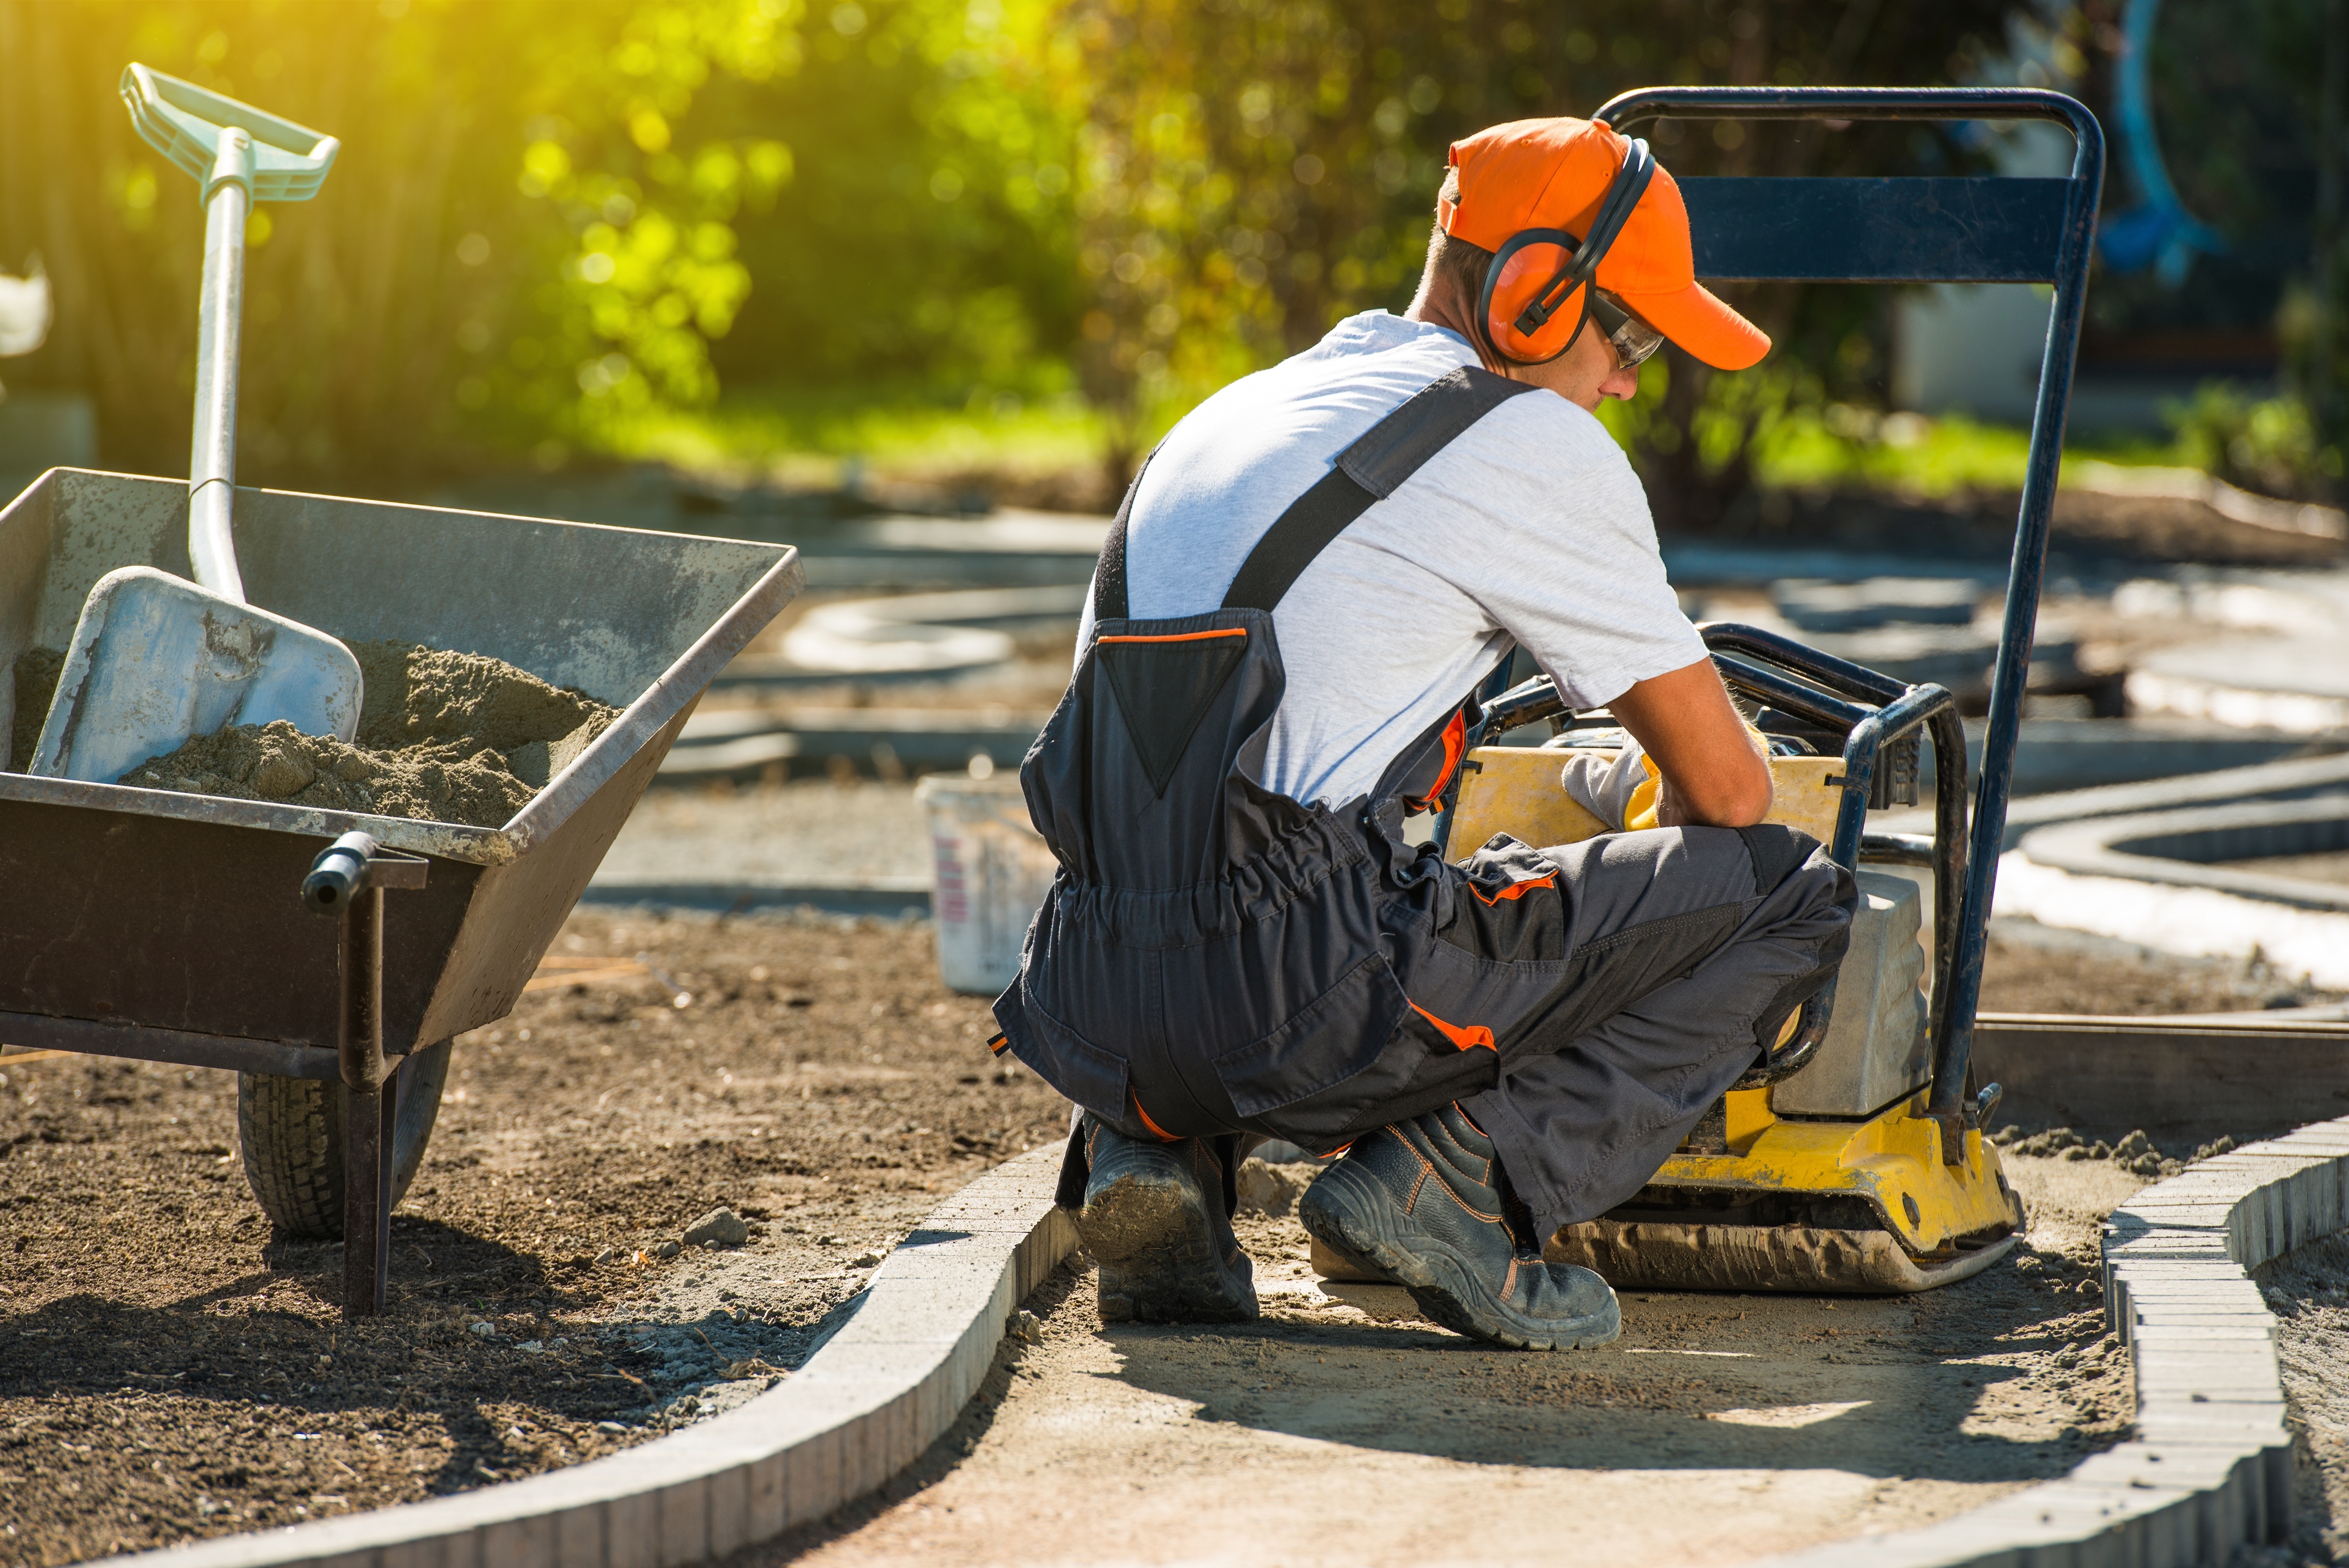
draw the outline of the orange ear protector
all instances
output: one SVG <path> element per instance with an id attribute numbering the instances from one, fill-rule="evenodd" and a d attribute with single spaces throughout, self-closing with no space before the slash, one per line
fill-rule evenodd
<path id="1" fill-rule="evenodd" d="M 1520 365 L 1541 364 L 1560 357 L 1570 348 L 1593 313 L 1597 290 L 1593 282 L 1599 266 L 1655 175 L 1658 167 L 1644 140 L 1633 139 L 1585 237 L 1558 229 L 1526 229 L 1512 236 L 1495 255 L 1482 289 L 1477 318 L 1487 345 L 1499 358 Z"/>

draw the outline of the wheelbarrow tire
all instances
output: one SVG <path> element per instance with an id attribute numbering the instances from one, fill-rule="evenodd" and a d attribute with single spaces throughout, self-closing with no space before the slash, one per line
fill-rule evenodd
<path id="1" fill-rule="evenodd" d="M 347 1095 L 340 1080 L 316 1080 L 242 1072 L 239 1075 L 238 1118 L 242 1161 L 248 1183 L 261 1208 L 283 1235 L 333 1240 L 342 1237 L 345 1189 L 344 1128 Z M 397 1075 L 400 1096 L 392 1146 L 391 1203 L 396 1209 L 419 1169 L 433 1127 L 450 1059 L 451 1043 L 445 1041 L 424 1050 Z"/>

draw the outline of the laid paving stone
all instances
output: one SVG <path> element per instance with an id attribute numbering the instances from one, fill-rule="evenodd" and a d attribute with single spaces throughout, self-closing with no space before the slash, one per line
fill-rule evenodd
<path id="1" fill-rule="evenodd" d="M 2147 1260 L 2121 1262 L 2113 1266 L 2114 1276 L 2147 1292 L 2177 1295 L 2198 1292 L 2248 1300 L 2261 1299 L 2258 1287 L 2242 1267 L 2231 1261 L 2202 1262 L 2192 1260 Z"/>
<path id="2" fill-rule="evenodd" d="M 2193 1281 L 2218 1283 L 2250 1282 L 2246 1271 L 2232 1260 L 2220 1254 L 2199 1257 L 2125 1258 L 2114 1263 L 2114 1274 L 2142 1281 Z"/>
<path id="3" fill-rule="evenodd" d="M 2116 1210 L 2113 1218 L 2116 1226 L 2142 1231 L 2159 1229 L 2210 1230 L 2223 1231 L 2230 1229 L 2234 1218 L 2231 1203 L 2199 1199 L 2189 1203 L 2183 1200 L 2174 1203 L 2147 1201 Z"/>
<path id="4" fill-rule="evenodd" d="M 2108 1226 L 2104 1232 L 2104 1255 L 2109 1262 L 2137 1256 L 2206 1258 L 2212 1261 L 2226 1261 L 2223 1238 L 2207 1231 L 2187 1231 L 2164 1227 L 2124 1232 Z"/>
<path id="5" fill-rule="evenodd" d="M 2239 1321 L 2180 1327 L 2159 1324 L 2138 1325 L 2132 1338 L 2132 1349 L 2151 1349 L 2166 1353 L 2192 1350 L 2203 1346 L 2230 1346 L 2236 1345 L 2271 1346 L 2276 1343 L 2273 1324 L 2254 1322 L 2248 1314 Z"/>

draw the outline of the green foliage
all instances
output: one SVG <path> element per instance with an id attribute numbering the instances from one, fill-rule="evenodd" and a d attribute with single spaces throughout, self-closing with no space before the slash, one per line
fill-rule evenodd
<path id="1" fill-rule="evenodd" d="M 1070 49 L 1056 42 L 1048 0 L 846 0 L 819 6 L 805 25 L 809 62 L 788 91 L 763 97 L 759 120 L 798 151 L 798 174 L 766 221 L 744 227 L 743 259 L 758 283 L 736 332 L 718 351 L 716 363 L 731 382 L 808 387 L 922 380 L 965 396 L 973 385 L 1037 398 L 1069 387 L 1068 354 L 1078 314 L 1071 224 L 1076 162 Z"/>
<path id="2" fill-rule="evenodd" d="M 193 186 L 134 138 L 113 90 L 122 63 L 134 57 L 338 136 L 344 152 L 318 200 L 260 210 L 251 229 L 242 434 L 249 472 L 259 481 L 395 469 L 483 447 L 613 445 L 645 421 L 709 403 L 722 377 L 803 384 L 864 377 L 981 378 L 1040 397 L 1064 386 L 1075 312 L 1068 234 L 1074 122 L 1056 106 L 1042 1 L 840 0 L 812 20 L 802 0 L 396 0 L 318 5 L 274 0 L 0 0 L 0 45 L 22 89 L 0 97 L 0 262 L 38 251 L 59 281 L 60 320 L 49 345 L 11 379 L 84 388 L 98 400 L 106 462 L 172 472 L 183 463 L 200 217 Z"/>
<path id="3" fill-rule="evenodd" d="M 1537 115 L 1589 114 L 1618 91 L 1652 82 L 1945 81 L 2002 36 L 2007 0 L 1963 0 L 1931 7 L 1807 3 L 1764 6 L 1734 0 L 1593 0 L 1563 16 L 1519 0 L 1069 0 L 1088 86 L 1079 260 L 1092 295 L 1083 323 L 1083 383 L 1124 434 L 1111 461 L 1123 465 L 1161 408 L 1311 343 L 1347 313 L 1407 302 L 1422 266 L 1448 143 L 1494 121 Z M 1714 395 L 1710 373 L 1684 359 L 1653 379 L 1665 391 L 1623 425 L 1661 512 L 1702 527 L 1747 483 L 1746 446 L 1789 398 L 1826 384 L 1881 378 L 1872 337 L 1878 306 L 1844 290 L 1738 290 L 1741 302 L 1789 349 L 1795 369 Z M 1862 173 L 1957 163 L 1951 145 L 1901 127 L 1836 131 L 1662 121 L 1645 130 L 1675 173 Z"/>
<path id="4" fill-rule="evenodd" d="M 2245 489 L 2279 497 L 2305 498 L 2325 496 L 2344 472 L 2340 447 L 2321 442 L 2306 406 L 2295 397 L 2256 399 L 2229 382 L 2210 382 L 2199 387 L 2190 400 L 2166 408 L 2179 460 Z"/>
<path id="5" fill-rule="evenodd" d="M 612 449 L 626 456 L 670 462 L 690 469 L 753 471 L 772 467 L 779 453 L 789 454 L 786 478 L 817 483 L 839 483 L 851 462 L 874 464 L 911 479 L 951 480 L 976 472 L 1046 475 L 1081 470 L 1096 462 L 1105 433 L 1100 416 L 1074 391 L 1039 400 L 981 387 L 958 400 L 942 395 L 935 382 L 921 380 L 836 388 L 730 389 L 711 407 L 686 410 L 656 407 L 616 421 L 609 432 Z"/>
<path id="6" fill-rule="evenodd" d="M 1205 390 L 1309 345 L 1347 313 L 1409 300 L 1448 142 L 1495 119 L 1592 110 L 1613 92 L 1649 81 L 1946 80 L 1999 34 L 2011 0 L 1902 8 L 1847 0 L 1591 0 L 1561 16 L 1527 0 L 0 0 L 0 41 L 16 88 L 0 100 L 0 261 L 42 252 L 61 300 L 52 345 L 12 380 L 86 387 L 98 400 L 107 462 L 174 472 L 182 463 L 199 221 L 193 187 L 132 137 L 112 91 L 121 63 L 135 57 L 338 135 L 344 156 L 317 202 L 263 210 L 252 228 L 243 426 L 250 476 L 261 482 L 400 469 L 481 449 L 738 450 L 755 439 L 832 441 L 850 424 L 805 413 L 884 386 L 911 414 L 860 440 L 925 431 L 949 450 L 990 428 L 1039 452 L 1081 430 L 1101 432 L 1113 473 Z M 1878 374 L 1877 304 L 1835 290 L 1744 291 L 1740 299 L 1782 346 L 1764 373 L 1721 379 L 1685 361 L 1657 367 L 1622 429 L 1669 517 L 1700 524 L 1749 479 L 1751 452 L 1826 400 L 1856 399 Z M 1648 131 L 1676 173 L 1827 173 L 1958 161 L 1948 146 L 1908 129 L 1791 132 L 1663 121 Z"/>

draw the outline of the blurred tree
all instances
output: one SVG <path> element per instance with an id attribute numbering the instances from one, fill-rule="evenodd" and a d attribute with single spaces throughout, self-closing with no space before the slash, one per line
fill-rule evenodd
<path id="1" fill-rule="evenodd" d="M 818 5 L 806 24 L 808 64 L 794 80 L 757 105 L 758 122 L 795 149 L 798 172 L 767 220 L 744 227 L 743 258 L 758 283 L 737 329 L 717 351 L 716 364 L 731 379 L 814 385 L 895 383 L 1040 392 L 1064 387 L 1077 300 L 1071 225 L 1074 134 L 1071 50 L 1052 38 L 1052 0 L 843 0 Z"/>
<path id="2" fill-rule="evenodd" d="M 592 442 L 648 403 L 693 406 L 716 395 L 719 369 L 802 381 L 884 371 L 1030 375 L 1073 334 L 1066 222 L 1070 139 L 1039 83 L 1041 0 L 972 5 L 927 0 L 840 0 L 810 24 L 801 0 L 390 0 L 326 6 L 264 0 L 0 0 L 0 258 L 41 254 L 58 284 L 59 331 L 24 379 L 86 389 L 98 400 L 107 462 L 171 473 L 184 463 L 201 220 L 193 185 L 135 139 L 114 91 L 120 67 L 133 57 L 338 136 L 344 145 L 334 176 L 313 203 L 263 206 L 251 227 L 242 437 L 254 480 L 400 468 L 477 447 Z M 752 296 L 756 277 L 770 303 L 723 361 L 714 356 Z M 1035 319 L 1058 314 L 1061 338 L 1040 345 Z"/>
<path id="3" fill-rule="evenodd" d="M 2349 89 L 2349 5 L 2340 0 L 2240 0 L 2223 7 L 2171 5 L 2159 9 L 2147 63 L 2154 136 L 2160 161 L 2185 208 L 2221 238 L 2214 253 L 2195 255 L 2182 283 L 2150 268 L 2104 271 L 2091 294 L 2086 358 L 2109 349 L 2216 383 L 2174 410 L 2180 452 L 2232 479 L 2285 493 L 2336 497 L 2349 439 L 2349 344 L 2344 344 L 2343 114 Z M 2127 0 L 2081 0 L 2073 18 L 2088 69 L 2082 94 L 2101 111 L 2113 100 L 2128 48 Z M 2142 200 L 2118 134 L 2106 202 L 2107 218 Z M 2250 391 L 2280 383 L 2289 400 L 2270 406 Z M 2228 454 L 2260 452 L 2256 462 Z"/>
<path id="4" fill-rule="evenodd" d="M 1647 81 L 1920 81 L 1964 78 L 2019 0 L 1905 6 L 1871 0 L 1591 0 L 1563 15 L 1515 0 L 0 0 L 0 266 L 40 253 L 57 286 L 57 329 L 16 380 L 84 388 L 98 400 L 107 462 L 173 473 L 183 464 L 200 222 L 193 186 L 134 138 L 113 92 L 121 64 L 135 57 L 339 136 L 344 155 L 317 202 L 263 208 L 253 224 L 243 421 L 250 478 L 264 483 L 438 463 L 472 449 L 595 444 L 647 405 L 694 406 L 731 382 L 1055 390 L 1072 376 L 1112 419 L 1112 473 L 1122 476 L 1146 434 L 1217 383 L 1309 345 L 1340 315 L 1409 298 L 1447 142 L 1497 119 L 1591 110 L 1618 89 Z M 1873 307 L 1827 289 L 1747 298 L 1782 348 L 1763 375 L 1715 379 L 1685 361 L 1657 369 L 1650 393 L 1619 419 L 1668 522 L 1702 526 L 1744 489 L 1751 438 L 1784 408 L 1881 375 Z M 1768 131 L 1664 122 L 1650 133 L 1677 172 L 1824 172 L 1967 163 L 1962 146 L 1905 130 Z"/>
<path id="5" fill-rule="evenodd" d="M 1447 145 L 1485 124 L 1534 115 L 1588 114 L 1619 90 L 1651 82 L 1917 84 L 1962 79 L 2001 42 L 2014 0 L 1961 0 L 1929 7 L 1841 0 L 1590 0 L 1566 12 L 1513 0 L 1070 0 L 1090 97 L 1080 194 L 1081 264 L 1093 296 L 1082 321 L 1085 386 L 1116 417 L 1112 470 L 1129 468 L 1143 432 L 1193 389 L 1310 344 L 1344 314 L 1406 302 L 1420 270 Z M 1723 381 L 1676 353 L 1636 409 L 1619 421 L 1667 523 L 1703 528 L 1748 488 L 1751 439 L 1791 399 L 1882 374 L 1868 306 L 1843 290 L 1742 290 L 1742 302 L 1783 347 L 1764 373 Z M 1676 173 L 1860 173 L 1971 165 L 1961 143 L 1928 133 L 1663 122 L 1646 131 Z"/>
<path id="6" fill-rule="evenodd" d="M 593 429 L 599 399 L 696 400 L 714 391 L 705 343 L 726 330 L 749 286 L 729 220 L 769 197 L 792 173 L 788 148 L 728 126 L 679 130 L 711 76 L 753 83 L 789 74 L 801 57 L 783 0 L 588 0 L 561 6 L 396 0 L 321 6 L 258 0 L 103 4 L 97 0 L 0 0 L 0 55 L 14 79 L 0 99 L 0 253 L 39 251 L 57 282 L 59 326 L 39 372 L 96 398 L 108 462 L 176 472 L 184 462 L 201 219 L 193 184 L 136 139 L 113 89 L 123 63 L 135 58 L 334 134 L 344 143 L 334 175 L 312 203 L 261 206 L 251 223 L 241 434 L 255 477 L 402 465 L 436 448 Z"/>

